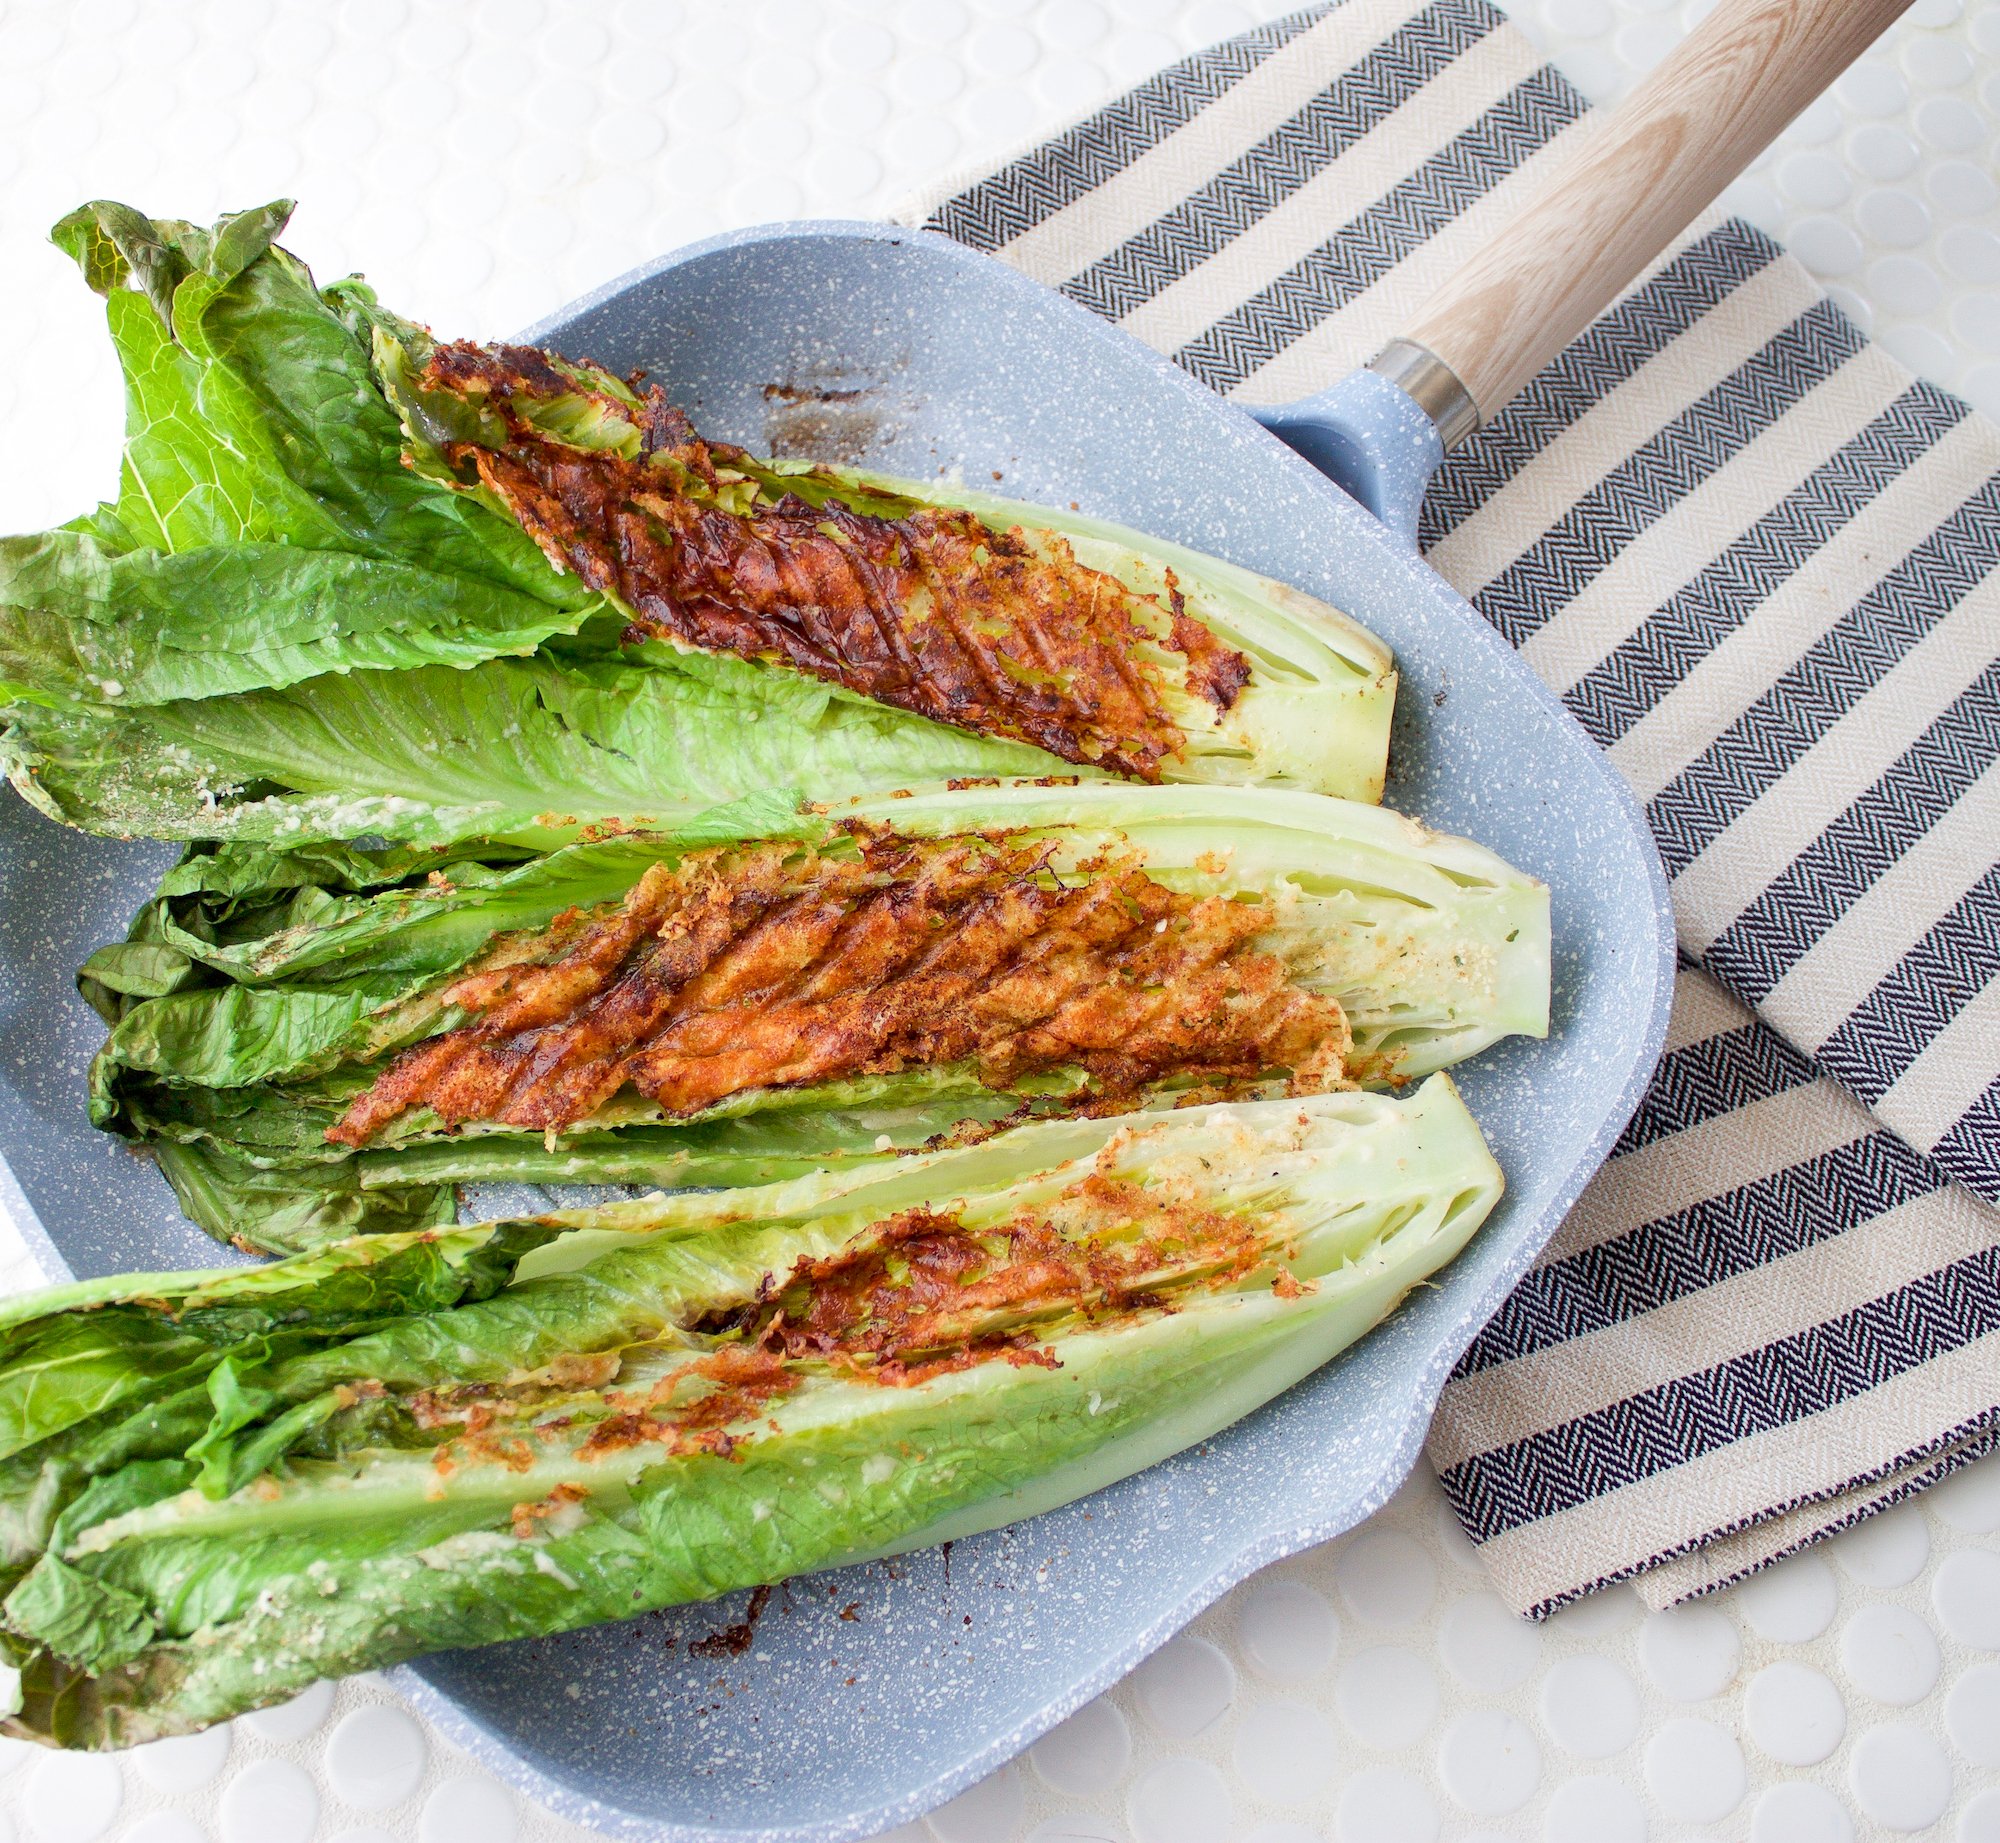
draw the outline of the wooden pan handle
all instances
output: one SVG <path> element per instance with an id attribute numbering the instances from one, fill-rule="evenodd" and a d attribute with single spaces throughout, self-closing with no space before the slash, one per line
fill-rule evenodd
<path id="1" fill-rule="evenodd" d="M 1532 204 L 1487 242 L 1375 364 L 1433 410 L 1449 447 L 1491 418 L 1658 257 L 1745 167 L 1906 8 L 1910 0 L 1725 0 L 1580 147 Z M 1425 375 L 1425 359 L 1441 362 L 1471 400 L 1444 417 L 1451 380 Z"/>

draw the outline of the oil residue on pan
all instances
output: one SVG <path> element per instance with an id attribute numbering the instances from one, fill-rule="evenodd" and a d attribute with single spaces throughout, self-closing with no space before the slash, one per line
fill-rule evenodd
<path id="1" fill-rule="evenodd" d="M 764 447 L 773 457 L 857 464 L 880 452 L 906 430 L 919 405 L 911 397 L 892 393 L 892 381 L 908 362 L 907 354 L 885 364 L 867 367 L 828 360 L 795 361 L 779 379 L 764 384 Z"/>

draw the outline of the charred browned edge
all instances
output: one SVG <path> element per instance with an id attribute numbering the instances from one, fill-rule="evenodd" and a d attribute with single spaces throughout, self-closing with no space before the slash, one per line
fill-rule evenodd
<path id="1" fill-rule="evenodd" d="M 426 1105 L 449 1127 L 473 1119 L 548 1132 L 584 1121 L 629 1084 L 672 1117 L 689 1117 L 741 1092 L 964 1062 L 1000 1091 L 1046 1069 L 1079 1068 L 1088 1080 L 1078 1105 L 1117 1103 L 1170 1076 L 1226 1087 L 1289 1072 L 1299 1092 L 1339 1082 L 1349 1039 L 1339 1004 L 1296 984 L 1279 958 L 1250 944 L 1273 920 L 1267 906 L 1174 892 L 1133 863 L 1103 858 L 1056 876 L 1047 844 L 1001 834 L 917 839 L 855 826 L 850 850 L 773 843 L 692 853 L 674 869 L 653 865 L 618 906 L 590 917 L 558 916 L 538 952 L 531 937 L 512 939 L 506 962 L 464 975 L 442 997 L 476 1020 L 408 1050 L 350 1105 L 327 1139 L 362 1147 L 405 1111 Z"/>
<path id="2" fill-rule="evenodd" d="M 453 465 L 474 469 L 554 561 L 634 612 L 629 637 L 668 636 L 705 649 L 776 660 L 869 697 L 960 728 L 1032 743 L 1064 759 L 1154 780 L 1185 742 L 1139 652 L 1149 642 L 1185 655 L 1187 688 L 1226 713 L 1247 683 L 1250 663 L 1191 615 L 1170 575 L 1168 632 L 1149 635 L 1134 616 L 1140 598 L 1113 577 L 1079 563 L 1061 538 L 992 531 L 969 511 L 929 506 L 897 518 L 856 510 L 836 499 L 815 506 L 793 492 L 738 513 L 714 502 L 717 470 L 743 458 L 740 450 L 703 442 L 655 386 L 640 395 L 641 459 L 564 445 L 508 412 L 515 399 L 579 390 L 533 348 L 459 344 L 438 346 L 424 374 L 427 386 L 480 393 L 509 419 L 510 439 L 502 450 L 463 444 L 448 451 Z"/>
<path id="3" fill-rule="evenodd" d="M 756 1626 L 770 1600 L 772 1589 L 766 1584 L 753 1589 L 743 1619 L 704 1637 L 690 1642 L 688 1648 L 690 1656 L 706 1659 L 716 1659 L 739 1656 L 748 1650 L 754 1639 Z"/>
<path id="4" fill-rule="evenodd" d="M 439 344 L 434 348 L 426 373 L 434 383 L 460 390 L 478 384 L 507 397 L 520 394 L 538 397 L 554 397 L 579 389 L 576 382 L 554 368 L 545 352 L 530 346 L 505 343 L 489 347 L 463 341 Z"/>
<path id="5" fill-rule="evenodd" d="M 1185 600 L 1171 571 L 1165 572 L 1172 614 L 1170 645 L 1187 657 L 1187 687 L 1225 712 L 1233 705 L 1250 678 L 1249 662 L 1243 653 L 1224 647 L 1204 624 L 1186 613 Z"/>
<path id="6" fill-rule="evenodd" d="M 1307 1290 L 1284 1263 L 1292 1253 L 1269 1216 L 1235 1214 L 1093 1171 L 1041 1209 L 1021 1211 L 996 1224 L 967 1224 L 962 1214 L 915 1206 L 873 1224 L 835 1253 L 765 1275 L 753 1298 L 736 1307 L 693 1316 L 678 1330 L 714 1344 L 641 1390 L 601 1389 L 607 1413 L 593 1424 L 577 1449 L 590 1460 L 649 1445 L 679 1456 L 734 1457 L 772 1407 L 816 1371 L 885 1387 L 906 1387 L 989 1362 L 1059 1369 L 1048 1335 L 1060 1323 L 1096 1325 L 1169 1311 L 1188 1290 L 1220 1291 L 1268 1269 L 1274 1291 L 1290 1299 Z M 443 1472 L 471 1462 L 527 1469 L 533 1446 L 571 1426 L 569 1416 L 531 1422 L 543 1391 L 531 1381 L 497 1399 L 490 1384 L 427 1393 L 415 1402 L 420 1426 L 457 1430 L 433 1458 Z M 515 1533 L 525 1538 L 586 1493 L 570 1483 L 511 1512 Z M 569 1380 L 600 1389 L 618 1364 L 610 1354 Z"/>

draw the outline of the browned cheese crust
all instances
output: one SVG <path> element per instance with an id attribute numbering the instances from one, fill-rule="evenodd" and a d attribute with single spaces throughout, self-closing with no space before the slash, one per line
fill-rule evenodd
<path id="1" fill-rule="evenodd" d="M 989 1224 L 968 1224 L 960 1214 L 913 1207 L 869 1227 L 838 1252 L 765 1275 L 751 1301 L 678 1326 L 712 1347 L 675 1364 L 647 1386 L 610 1387 L 631 1352 L 598 1352 L 586 1373 L 425 1390 L 408 1403 L 417 1427 L 442 1437 L 432 1461 L 442 1473 L 473 1462 L 526 1470 L 538 1444 L 575 1426 L 575 1405 L 558 1399 L 570 1388 L 593 1391 L 604 1406 L 576 1450 L 592 1461 L 648 1444 L 682 1455 L 737 1456 L 772 1409 L 814 1372 L 889 1387 L 906 1387 L 984 1363 L 1060 1368 L 1049 1334 L 1065 1322 L 1104 1325 L 1172 1311 L 1179 1300 L 1267 1277 L 1274 1292 L 1290 1300 L 1312 1289 L 1286 1265 L 1296 1254 L 1277 1217 L 1226 1212 L 1094 1171 L 1041 1207 Z M 524 1536 L 584 1494 L 567 1484 L 545 1499 L 514 1506 L 515 1531 Z"/>
<path id="2" fill-rule="evenodd" d="M 612 911 L 559 917 L 537 940 L 509 942 L 505 963 L 463 975 L 443 996 L 474 1021 L 409 1050 L 357 1098 L 326 1137 L 362 1147 L 408 1109 L 427 1106 L 449 1126 L 473 1120 L 547 1131 L 580 1123 L 628 1085 L 680 1118 L 751 1090 L 969 1061 L 995 1089 L 1042 1070 L 1075 1067 L 1087 1073 L 1094 1099 L 1129 1095 L 1169 1075 L 1239 1085 L 1287 1070 L 1299 1092 L 1337 1083 L 1350 1037 L 1338 1003 L 1297 986 L 1278 957 L 1249 944 L 1274 918 L 1265 905 L 1175 892 L 1130 863 L 1101 862 L 1062 877 L 1049 873 L 1047 846 L 1002 835 L 920 840 L 858 830 L 852 853 L 778 844 L 692 853 L 675 869 L 654 865 Z"/>
<path id="3" fill-rule="evenodd" d="M 1015 1361 L 1046 1362 L 1037 1335 L 1050 1313 L 1102 1320 L 1136 1312 L 1170 1310 L 1172 1290 L 1197 1280 L 1208 1288 L 1236 1282 L 1268 1261 L 1263 1220 L 1168 1200 L 1137 1184 L 1094 1173 L 1066 1191 L 1050 1212 L 1025 1213 L 995 1227 L 968 1227 L 958 1215 L 917 1207 L 901 1212 L 832 1257 L 802 1260 L 787 1277 L 768 1276 L 757 1302 L 694 1329 L 741 1332 L 747 1344 L 791 1361 L 816 1360 L 881 1381 L 906 1383 L 999 1354 Z M 1114 1226 L 1122 1236 L 1073 1232 Z M 1298 1290 L 1287 1273 L 1278 1283 Z"/>
<path id="4" fill-rule="evenodd" d="M 1112 577 L 1078 563 L 1061 538 L 994 532 L 969 511 L 927 507 L 897 518 L 872 514 L 833 500 L 816 506 L 792 491 L 740 513 L 712 502 L 718 471 L 743 459 L 741 450 L 702 441 L 654 386 L 643 393 L 640 460 L 554 441 L 511 412 L 516 400 L 580 390 L 529 347 L 439 345 L 422 376 L 426 388 L 475 393 L 507 417 L 511 437 L 502 449 L 455 443 L 445 450 L 454 468 L 473 468 L 555 563 L 634 612 L 628 638 L 667 636 L 706 650 L 779 661 L 868 697 L 960 728 L 1034 744 L 1061 758 L 1155 781 L 1184 738 L 1163 704 L 1147 648 L 1179 652 L 1186 660 L 1186 688 L 1226 712 L 1249 679 L 1249 662 L 1188 613 L 1170 576 L 1166 631 L 1150 635 L 1133 618 L 1139 598 Z M 709 491 L 676 491 L 676 475 Z"/>

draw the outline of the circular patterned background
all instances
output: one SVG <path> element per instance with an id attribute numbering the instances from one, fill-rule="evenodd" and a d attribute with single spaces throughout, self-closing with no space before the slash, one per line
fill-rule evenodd
<path id="1" fill-rule="evenodd" d="M 111 196 L 196 218 L 286 192 L 303 201 L 289 240 L 326 275 L 364 266 L 386 297 L 454 333 L 499 335 L 657 251 L 732 225 L 794 215 L 873 215 L 947 168 L 1028 138 L 1187 50 L 1287 9 L 1277 0 L 662 0 L 91 0 L 89 7 L 3 0 L 0 35 L 8 114 L 0 126 L 0 340 L 21 362 L 0 371 L 0 526 L 22 530 L 65 519 L 108 487 L 121 409 L 109 349 L 45 227 L 82 197 Z M 1490 1590 L 1426 1468 L 1364 1528 L 1247 1581 L 1120 1685 L 897 1843 L 1421 1843 L 1506 1837 L 1576 1843 L 1707 1837 L 1795 1843 L 1914 1833 L 2000 1843 L 2000 1458 L 1725 1595 L 1659 1614 L 1619 1587 L 1534 1628 L 1512 1617 Z M 2000 0 L 1917 0 L 1908 17 L 1734 189 L 1729 203 L 1789 245 L 1855 318 L 1903 361 L 2000 415 Z M 59 1756 L 0 1741 L 0 1843 L 493 1843 L 581 1837 L 456 1754 L 378 1680 L 360 1678 L 197 1737 L 110 1759 Z M 1700 15 L 1701 0 L 1523 0 L 1514 15 L 1596 101 L 1613 100 Z M 0 1288 L 37 1278 L 16 1240 L 0 1233 Z"/>

